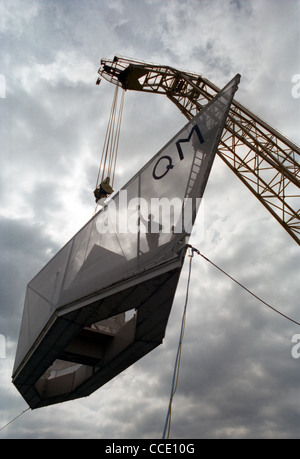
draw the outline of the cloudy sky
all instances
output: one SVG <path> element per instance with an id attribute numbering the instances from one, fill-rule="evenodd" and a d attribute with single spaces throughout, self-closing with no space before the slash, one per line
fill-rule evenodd
<path id="1" fill-rule="evenodd" d="M 100 59 L 121 55 L 199 73 L 221 87 L 238 72 L 242 77 L 236 99 L 299 145 L 300 98 L 293 97 L 293 76 L 300 73 L 300 1 L 294 0 L 0 0 L 1 147 L 0 260 L 0 334 L 5 337 L 6 358 L 0 358 L 0 428 L 28 407 L 11 382 L 11 377 L 27 283 L 43 266 L 94 214 L 93 192 L 114 89 L 107 81 L 95 86 Z M 198 256 L 194 259 L 178 387 L 173 404 L 170 438 L 300 438 L 300 360 L 292 357 L 292 337 L 300 332 L 300 327 L 270 310 Z M 0 432 L 0 438 L 161 438 L 167 410 L 185 295 L 187 268 L 185 264 L 163 344 L 88 398 L 28 412 Z M 209 258 L 270 304 L 299 322 L 299 247 L 274 219 L 220 160 L 216 158 L 205 194 L 204 211 L 204 237 L 194 244 Z M 117 171 L 117 183 L 122 185 L 187 122 L 178 109 L 161 96 L 128 91 L 126 95 Z"/>

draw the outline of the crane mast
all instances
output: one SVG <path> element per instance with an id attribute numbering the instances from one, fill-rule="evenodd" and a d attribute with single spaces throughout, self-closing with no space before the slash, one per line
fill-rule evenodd
<path id="1" fill-rule="evenodd" d="M 220 157 L 268 210 L 300 246 L 300 211 L 299 207 L 300 187 L 300 148 L 281 134 L 241 104 L 234 100 L 232 104 L 217 152 Z M 218 87 L 200 75 L 186 72 L 167 66 L 161 66 L 116 56 L 110 60 L 102 59 L 98 72 L 100 76 L 126 90 L 133 90 L 166 95 L 179 109 L 189 121 L 220 91 Z M 100 83 L 99 77 L 96 84 Z"/>

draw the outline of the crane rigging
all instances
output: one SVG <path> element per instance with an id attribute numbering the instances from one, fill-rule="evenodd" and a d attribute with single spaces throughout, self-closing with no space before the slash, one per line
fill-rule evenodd
<path id="1" fill-rule="evenodd" d="M 114 192 L 113 188 L 115 173 L 120 133 L 124 103 L 124 99 L 125 91 L 122 92 L 121 100 L 119 106 L 118 113 L 117 115 L 118 101 L 118 92 L 119 86 L 116 86 L 113 99 L 109 120 L 102 152 L 94 193 L 96 203 L 101 202 L 101 199 L 105 201 L 108 196 Z"/>
<path id="2" fill-rule="evenodd" d="M 299 163 L 300 153 L 299 147 L 285 137 L 237 101 L 233 100 L 217 152 L 218 155 L 282 226 L 300 246 L 300 208 L 299 204 L 300 190 L 300 167 Z M 220 91 L 218 87 L 208 80 L 200 75 L 181 71 L 169 66 L 161 66 L 116 56 L 112 59 L 102 59 L 98 72 L 100 76 L 96 83 L 100 83 L 101 77 L 121 87 L 125 90 L 133 90 L 165 95 L 174 103 L 189 121 Z"/>

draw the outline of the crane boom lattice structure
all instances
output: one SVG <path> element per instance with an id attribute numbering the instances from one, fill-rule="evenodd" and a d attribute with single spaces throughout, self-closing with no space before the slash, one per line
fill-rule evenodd
<path id="1" fill-rule="evenodd" d="M 241 104 L 234 100 L 230 110 L 217 153 L 221 158 L 285 229 L 300 246 L 300 210 L 299 206 L 300 188 L 300 148 L 293 143 Z M 186 72 L 167 66 L 160 66 L 115 56 L 112 60 L 102 59 L 98 73 L 107 80 L 122 87 L 126 90 L 134 90 L 166 95 L 180 110 L 189 121 L 220 91 L 218 87 L 200 75 Z"/>

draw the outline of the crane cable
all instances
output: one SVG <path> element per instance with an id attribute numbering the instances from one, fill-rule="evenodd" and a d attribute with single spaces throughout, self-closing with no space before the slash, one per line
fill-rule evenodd
<path id="1" fill-rule="evenodd" d="M 119 143 L 120 133 L 124 103 L 124 99 L 125 91 L 123 90 L 120 103 L 119 108 L 118 116 L 116 116 L 118 103 L 118 92 L 119 86 L 116 86 L 114 94 L 107 128 L 98 171 L 96 183 L 96 187 L 103 181 L 106 176 L 109 176 L 111 180 L 110 181 L 111 186 L 113 186 L 117 157 Z M 101 173 L 101 179 L 99 178 Z"/>
<path id="2" fill-rule="evenodd" d="M 3 426 L 0 428 L 0 432 L 2 430 L 10 424 L 16 420 L 22 415 L 30 409 L 30 407 L 28 407 L 28 408 L 24 410 L 18 415 L 11 420 Z"/>
<path id="3" fill-rule="evenodd" d="M 195 249 L 196 253 L 198 254 L 207 261 L 233 281 L 246 291 L 253 296 L 258 300 L 271 309 L 288 320 L 296 324 L 296 325 L 300 325 L 300 322 L 297 321 L 278 310 L 252 292 L 238 281 L 231 276 L 218 266 L 209 259 L 202 254 L 201 254 L 199 250 Z"/>
<path id="4" fill-rule="evenodd" d="M 187 305 L 189 289 L 191 273 L 192 263 L 192 259 L 195 252 L 207 261 L 246 291 L 275 312 L 297 325 L 300 325 L 300 323 L 292 318 L 284 314 L 263 300 L 222 269 L 214 263 L 208 258 L 203 255 L 199 250 L 189 244 L 188 247 L 191 251 L 190 256 L 189 268 L 185 302 L 183 314 L 182 318 L 182 322 L 179 341 L 175 362 L 172 383 L 171 394 L 169 402 L 168 410 L 165 422 L 163 434 L 162 439 L 169 438 L 171 423 L 171 410 L 173 398 L 177 389 L 182 346 L 184 332 L 185 326 Z"/>
<path id="5" fill-rule="evenodd" d="M 124 106 L 125 90 L 123 90 L 121 97 L 120 105 L 119 110 L 117 123 L 116 134 L 114 140 L 114 151 L 113 160 L 111 165 L 112 169 L 112 185 L 114 182 L 115 172 L 117 156 L 119 144 L 120 132 L 122 120 L 123 110 Z"/>
<path id="6" fill-rule="evenodd" d="M 185 327 L 186 314 L 188 298 L 189 289 L 191 273 L 192 264 L 192 260 L 194 253 L 195 249 L 191 246 L 188 247 L 191 249 L 190 257 L 188 277 L 185 302 L 183 314 L 179 342 L 175 362 L 172 383 L 171 394 L 169 402 L 168 411 L 167 413 L 162 439 L 169 438 L 171 423 L 171 411 L 173 398 L 177 389 L 179 372 L 181 356 L 182 345 Z"/>

